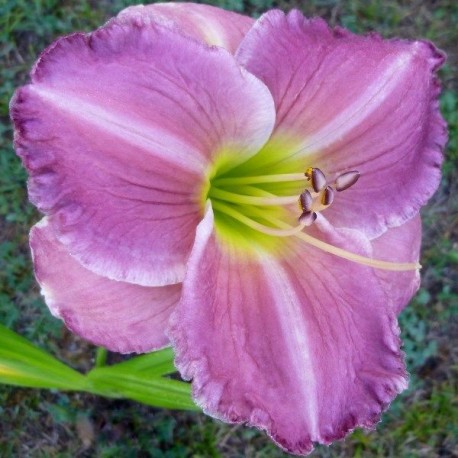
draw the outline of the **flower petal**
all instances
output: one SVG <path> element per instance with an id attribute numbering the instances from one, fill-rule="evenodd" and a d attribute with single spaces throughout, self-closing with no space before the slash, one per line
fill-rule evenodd
<path id="1" fill-rule="evenodd" d="M 58 237 L 79 261 L 94 272 L 115 279 L 146 285 L 162 285 L 181 281 L 184 274 L 184 264 L 193 241 L 195 228 L 201 217 L 201 202 L 206 171 L 210 163 L 221 158 L 222 150 L 234 163 L 254 154 L 270 136 L 275 116 L 272 99 L 266 87 L 255 78 L 240 68 L 226 51 L 220 48 L 210 48 L 163 27 L 152 24 L 120 25 L 115 22 L 89 35 L 77 34 L 61 39 L 44 52 L 32 73 L 32 83 L 17 92 L 10 108 L 16 127 L 16 148 L 30 174 L 30 199 L 42 211 L 51 217 Z"/>
<path id="2" fill-rule="evenodd" d="M 379 237 L 371 240 L 362 232 L 354 229 L 342 228 L 334 228 L 324 216 L 320 214 L 315 224 L 307 230 L 309 234 L 318 239 L 326 242 L 334 246 L 349 250 L 354 253 L 382 261 L 417 264 L 420 258 L 421 238 L 421 219 L 419 215 L 408 221 L 401 226 L 389 229 Z M 402 311 L 417 291 L 420 284 L 420 270 L 400 271 L 393 271 L 375 268 L 373 272 L 379 279 L 381 288 L 387 296 L 387 303 L 391 305 L 396 314 Z"/>
<path id="3" fill-rule="evenodd" d="M 337 196 L 336 202 L 327 212 L 327 216 L 335 225 L 363 230 L 371 237 L 379 236 L 387 227 L 398 226 L 414 216 L 436 189 L 440 178 L 441 151 L 447 138 L 445 123 L 439 113 L 437 99 L 439 88 L 434 73 L 444 61 L 444 55 L 428 42 L 410 42 L 402 40 L 383 40 L 376 35 L 358 36 L 339 28 L 332 30 L 320 19 L 307 20 L 296 10 L 286 16 L 277 10 L 264 15 L 247 34 L 238 51 L 237 58 L 249 71 L 260 78 L 272 92 L 277 107 L 277 119 L 273 138 L 296 138 L 295 147 L 285 154 L 284 160 L 296 167 L 318 166 L 332 179 L 342 172 L 357 170 L 362 174 L 356 185 Z"/>
<path id="4" fill-rule="evenodd" d="M 406 387 L 406 377 L 395 316 L 371 269 L 339 259 L 300 242 L 287 258 L 279 259 L 260 254 L 259 259 L 248 259 L 233 246 L 221 246 L 213 231 L 213 216 L 210 208 L 198 227 L 195 244 L 190 257 L 181 300 L 171 317 L 169 333 L 176 352 L 176 365 L 185 378 L 192 379 L 195 399 L 205 412 L 228 422 L 244 422 L 265 429 L 280 446 L 293 453 L 304 454 L 311 451 L 314 442 L 327 443 L 342 437 L 357 426 L 373 427 L 393 397 Z"/>
<path id="5" fill-rule="evenodd" d="M 418 215 L 411 220 L 398 227 L 390 229 L 381 236 L 371 241 L 373 249 L 372 253 L 374 258 L 384 260 L 389 260 L 393 262 L 410 262 L 414 263 L 418 262 L 420 257 L 421 237 L 421 217 Z M 418 289 L 420 284 L 420 271 L 415 271 L 395 272 L 383 270 L 376 270 L 375 272 L 382 282 L 384 290 L 389 291 L 391 300 L 398 314 L 406 306 Z"/>
<path id="6" fill-rule="evenodd" d="M 158 3 L 150 5 L 140 5 L 128 7 L 119 13 L 118 20 L 125 23 L 137 21 L 143 22 L 148 19 L 173 28 L 182 33 L 211 45 L 223 47 L 232 53 L 236 51 L 240 42 L 253 24 L 255 20 L 247 16 L 228 11 L 208 5 L 189 3 L 172 2 L 174 3 Z"/>
<path id="7" fill-rule="evenodd" d="M 30 240 L 36 276 L 47 304 L 54 315 L 62 319 L 71 331 L 97 345 L 101 345 L 112 351 L 124 353 L 134 352 L 141 353 L 161 348 L 169 344 L 168 338 L 163 333 L 171 312 L 180 298 L 181 284 L 158 287 L 147 287 L 111 280 L 93 273 L 81 266 L 57 240 L 48 219 L 44 219 L 33 227 L 30 234 Z"/>

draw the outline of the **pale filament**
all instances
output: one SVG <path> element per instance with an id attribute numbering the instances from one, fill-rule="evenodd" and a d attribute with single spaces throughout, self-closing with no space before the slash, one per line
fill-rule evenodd
<path id="1" fill-rule="evenodd" d="M 298 196 L 278 196 L 265 190 L 250 186 L 241 186 L 241 191 L 253 195 L 239 194 L 219 189 L 217 185 L 249 185 L 267 183 L 276 183 L 300 181 L 306 181 L 313 186 L 308 192 L 314 199 L 325 189 L 326 183 L 324 176 L 320 170 L 311 168 L 306 171 L 306 175 L 309 174 L 308 178 L 303 174 L 285 174 L 261 176 L 226 178 L 216 179 L 213 184 L 208 195 L 212 202 L 213 208 L 231 217 L 258 232 L 271 236 L 283 237 L 294 236 L 311 245 L 326 252 L 347 260 L 375 268 L 390 271 L 415 271 L 421 268 L 420 263 L 399 263 L 379 260 L 356 254 L 320 240 L 302 231 L 308 224 L 301 223 L 294 227 L 267 213 L 259 207 L 274 206 L 281 206 L 298 203 Z M 260 218 L 273 226 L 267 226 L 258 222 L 235 209 L 229 204 L 249 205 L 249 213 L 255 217 Z M 352 182 L 346 187 L 353 185 L 359 176 L 358 172 L 349 172 L 340 176 L 341 178 L 349 177 Z M 319 211 L 328 207 L 318 202 L 313 202 L 312 211 Z M 310 176 L 309 171 L 318 171 L 325 183 L 319 184 L 320 175 L 316 179 Z M 342 190 L 347 188 L 342 186 Z"/>
<path id="2" fill-rule="evenodd" d="M 356 254 L 335 246 L 322 241 L 303 232 L 294 234 L 299 238 L 309 244 L 324 251 L 337 256 L 357 263 L 384 270 L 395 271 L 413 271 L 421 269 L 421 264 L 417 263 L 401 263 L 379 260 Z M 268 219 L 273 223 L 288 229 L 290 226 L 282 221 L 272 217 Z"/>
<path id="3" fill-rule="evenodd" d="M 269 227 L 255 221 L 232 208 L 220 202 L 216 202 L 212 201 L 212 206 L 216 209 L 230 216 L 255 230 L 267 235 L 284 237 L 287 236 L 295 236 L 307 243 L 326 252 L 347 260 L 360 264 L 383 270 L 394 271 L 415 271 L 421 269 L 420 263 L 399 263 L 379 260 L 359 255 L 327 243 L 315 238 L 303 232 L 305 225 L 301 224 L 295 227 L 293 227 L 274 217 L 268 217 L 259 210 L 252 208 L 251 212 L 257 214 L 278 227 Z"/>
<path id="4" fill-rule="evenodd" d="M 287 205 L 296 203 L 298 199 L 297 195 L 291 196 L 276 196 L 272 194 L 268 197 L 263 197 L 251 196 L 243 195 L 222 190 L 216 188 L 212 188 L 209 193 L 209 197 L 213 197 L 221 200 L 238 204 L 246 204 L 258 206 L 276 206 Z"/>
<path id="5" fill-rule="evenodd" d="M 300 232 L 305 228 L 305 224 L 299 224 L 298 226 L 294 227 L 289 226 L 288 229 L 270 228 L 272 227 L 265 226 L 255 221 L 230 207 L 220 202 L 216 201 L 212 201 L 212 207 L 230 216 L 246 225 L 251 228 L 267 235 L 282 237 L 292 236 Z"/>
<path id="6" fill-rule="evenodd" d="M 306 178 L 303 173 L 293 173 L 291 174 L 287 174 L 267 175 L 246 177 L 224 178 L 215 179 L 215 185 L 236 185 L 251 184 L 274 183 L 288 182 L 301 181 L 306 181 Z"/>

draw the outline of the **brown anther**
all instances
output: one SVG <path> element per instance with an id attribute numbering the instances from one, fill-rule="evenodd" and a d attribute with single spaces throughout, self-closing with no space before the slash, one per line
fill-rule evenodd
<path id="1" fill-rule="evenodd" d="M 315 192 L 320 192 L 326 187 L 327 183 L 326 178 L 322 171 L 321 170 L 317 168 L 316 168 L 311 167 L 307 168 L 304 174 L 309 181 L 311 181 L 312 187 Z"/>
<path id="2" fill-rule="evenodd" d="M 309 226 L 313 224 L 317 217 L 317 215 L 315 212 L 309 211 L 304 211 L 299 218 L 299 223 L 306 225 L 304 226 Z"/>
<path id="3" fill-rule="evenodd" d="M 321 196 L 321 198 L 320 200 L 322 205 L 327 206 L 328 206 L 333 202 L 335 193 L 334 194 L 334 190 L 329 186 L 327 186 L 324 190 Z"/>
<path id="4" fill-rule="evenodd" d="M 311 194 L 308 190 L 306 190 L 300 195 L 299 199 L 300 207 L 303 212 L 307 212 L 311 211 L 313 203 L 313 198 Z"/>
<path id="5" fill-rule="evenodd" d="M 357 171 L 350 171 L 342 174 L 338 176 L 335 182 L 335 187 L 336 191 L 343 191 L 354 185 L 358 180 L 361 174 Z"/>

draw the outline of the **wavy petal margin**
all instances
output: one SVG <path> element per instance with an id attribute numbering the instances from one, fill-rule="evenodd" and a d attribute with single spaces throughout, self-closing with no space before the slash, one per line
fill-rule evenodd
<path id="1" fill-rule="evenodd" d="M 112 351 L 123 353 L 142 353 L 162 348 L 168 345 L 169 341 L 164 332 L 167 322 L 181 295 L 181 284 L 158 287 L 146 287 L 108 279 L 93 273 L 83 267 L 68 253 L 66 249 L 56 238 L 51 223 L 45 218 L 31 229 L 30 240 L 36 278 L 40 285 L 46 302 L 53 315 L 62 319 L 71 331 L 94 344 L 103 346 Z"/>
<path id="2" fill-rule="evenodd" d="M 149 20 L 170 27 L 179 32 L 210 45 L 222 47 L 234 54 L 243 38 L 255 21 L 250 17 L 208 5 L 192 3 L 172 2 L 174 3 L 158 3 L 150 5 L 141 5 L 128 7 L 118 14 L 117 19 L 124 23 L 138 22 L 143 23 Z"/>
<path id="3" fill-rule="evenodd" d="M 420 215 L 417 216 L 398 227 L 388 229 L 383 235 L 371 241 L 372 247 L 372 254 L 374 258 L 394 262 L 410 262 L 415 263 L 419 262 L 420 256 L 421 240 L 422 232 Z M 420 271 L 415 271 L 395 272 L 376 269 L 374 272 L 382 282 L 382 287 L 386 290 L 395 309 L 396 313 L 400 313 L 407 305 L 417 291 L 420 285 Z"/>
<path id="4" fill-rule="evenodd" d="M 401 226 L 389 229 L 377 238 L 370 240 L 364 233 L 354 229 L 342 228 L 334 228 L 324 216 L 320 214 L 315 224 L 307 230 L 309 234 L 318 239 L 333 245 L 360 255 L 382 261 L 418 264 L 420 260 L 421 237 L 422 233 L 421 226 L 421 219 L 419 215 L 408 221 Z M 391 305 L 396 314 L 400 313 L 416 293 L 420 285 L 420 270 L 395 271 L 373 268 L 373 274 L 379 279 L 381 288 L 385 293 L 387 299 L 386 303 Z"/>
<path id="5" fill-rule="evenodd" d="M 377 237 L 389 227 L 399 226 L 413 217 L 432 195 L 439 183 L 443 148 L 447 139 L 446 125 L 439 112 L 438 97 L 440 89 L 434 72 L 444 63 L 445 55 L 426 41 L 385 40 L 374 34 L 358 36 L 340 28 L 332 29 L 321 19 L 306 19 L 298 10 L 285 15 L 279 11 L 270 11 L 259 19 L 242 42 L 236 56 L 239 62 L 268 86 L 274 98 L 277 111 L 276 127 L 272 138 L 295 138 L 295 147 L 286 152 L 283 162 L 300 169 L 312 166 L 321 168 L 331 181 L 341 173 L 355 169 L 362 173 L 358 183 L 350 189 L 338 195 L 333 206 L 326 211 L 326 216 L 336 227 L 348 227 L 364 231 L 371 238 Z"/>
<path id="6" fill-rule="evenodd" d="M 268 140 L 274 123 L 275 115 L 271 94 L 263 84 L 238 66 L 231 55 L 222 48 L 209 47 L 153 23 L 121 25 L 115 21 L 89 35 L 76 34 L 60 39 L 43 53 L 32 72 L 32 83 L 18 90 L 11 103 L 11 112 L 15 127 L 15 147 L 29 173 L 29 193 L 31 201 L 52 220 L 58 238 L 86 268 L 110 278 L 150 286 L 157 286 L 179 282 L 183 278 L 186 260 L 194 238 L 195 228 L 202 215 L 201 198 L 209 165 L 224 154 L 236 163 L 253 154 Z"/>
<path id="7" fill-rule="evenodd" d="M 233 247 L 221 246 L 214 234 L 212 212 L 210 208 L 199 227 L 183 285 L 183 296 L 172 317 L 169 333 L 176 352 L 176 364 L 184 378 L 193 380 L 193 393 L 196 401 L 208 414 L 229 422 L 245 422 L 263 429 L 284 449 L 293 454 L 308 454 L 315 443 L 328 443 L 343 437 L 357 426 L 372 428 L 393 397 L 408 386 L 395 314 L 371 269 L 336 258 L 299 242 L 287 259 L 276 259 L 260 254 L 259 259 L 247 259 Z"/>

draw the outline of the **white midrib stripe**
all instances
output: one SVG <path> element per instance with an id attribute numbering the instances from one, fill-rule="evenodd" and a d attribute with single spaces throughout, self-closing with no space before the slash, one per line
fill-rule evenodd
<path id="1" fill-rule="evenodd" d="M 399 83 L 403 78 L 412 58 L 412 53 L 405 53 L 398 56 L 388 65 L 383 73 L 364 90 L 360 97 L 334 118 L 320 130 L 314 134 L 306 138 L 304 142 L 299 147 L 299 151 L 295 154 L 309 154 L 323 149 L 342 139 L 346 134 L 359 125 L 375 111 L 397 87 Z"/>
<path id="2" fill-rule="evenodd" d="M 184 143 L 179 139 L 160 127 L 133 119 L 127 115 L 98 106 L 90 102 L 53 88 L 34 84 L 28 87 L 43 100 L 62 111 L 100 130 L 133 146 L 141 149 L 172 164 L 193 172 L 202 172 L 207 162 L 200 152 L 191 149 L 190 145 Z"/>
<path id="3" fill-rule="evenodd" d="M 301 308 L 301 302 L 292 288 L 287 274 L 282 267 L 273 258 L 262 258 L 262 264 L 269 279 L 269 285 L 284 338 L 287 347 L 290 363 L 295 369 L 299 387 L 301 388 L 305 407 L 305 419 L 310 428 L 311 437 L 312 441 L 318 441 L 320 436 L 318 425 L 317 381 L 315 376 L 308 331 Z"/>

